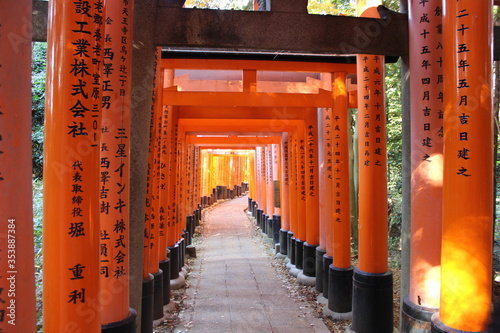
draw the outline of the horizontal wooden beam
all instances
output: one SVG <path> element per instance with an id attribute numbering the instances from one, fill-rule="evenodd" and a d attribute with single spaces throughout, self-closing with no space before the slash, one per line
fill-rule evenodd
<path id="1" fill-rule="evenodd" d="M 281 143 L 281 136 L 244 136 L 212 137 L 202 137 L 191 135 L 186 135 L 186 144 L 195 144 L 198 146 L 242 146 L 247 145 L 251 146 L 273 144 L 277 144 Z"/>
<path id="2" fill-rule="evenodd" d="M 247 60 L 209 59 L 162 59 L 161 66 L 166 69 L 182 69 L 205 70 L 240 70 L 244 69 L 248 70 L 269 71 L 284 71 L 323 73 L 344 72 L 350 74 L 356 73 L 356 63 L 349 64 L 314 62 L 286 61 Z"/>
<path id="3" fill-rule="evenodd" d="M 318 94 L 273 93 L 239 92 L 186 92 L 172 91 L 167 88 L 163 94 L 163 102 L 165 105 L 184 106 L 223 106 L 246 107 L 332 107 L 334 102 L 331 92 L 321 90 L 322 92 Z"/>
<path id="4" fill-rule="evenodd" d="M 408 22 L 407 15 L 386 11 L 384 19 L 364 18 L 346 16 L 314 15 L 305 13 L 253 11 L 215 10 L 167 7 L 159 6 L 157 11 L 155 37 L 155 45 L 169 47 L 186 47 L 210 49 L 257 50 L 284 53 L 294 53 L 344 55 L 360 53 L 400 56 L 408 53 Z"/>

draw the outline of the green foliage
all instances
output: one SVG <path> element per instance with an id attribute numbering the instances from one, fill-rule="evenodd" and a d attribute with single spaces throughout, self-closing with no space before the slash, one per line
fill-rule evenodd
<path id="1" fill-rule="evenodd" d="M 43 182 L 40 180 L 33 180 L 33 205 L 34 239 L 35 270 L 36 295 L 37 313 L 37 323 L 38 329 L 41 329 L 42 321 L 42 261 L 43 257 L 42 248 L 42 229 L 43 207 Z"/>
<path id="2" fill-rule="evenodd" d="M 312 14 L 331 15 L 348 15 L 352 16 L 355 15 L 355 0 L 308 0 L 308 13 Z"/>
<path id="3" fill-rule="evenodd" d="M 45 96 L 46 61 L 46 55 L 47 47 L 46 43 L 37 43 L 33 43 L 32 60 L 32 138 L 33 152 L 32 156 L 33 162 L 33 174 L 36 179 L 42 179 L 43 159 L 43 139 Z"/>
<path id="4" fill-rule="evenodd" d="M 388 160 L 388 185 L 389 207 L 389 224 L 401 224 L 402 196 L 402 132 L 401 85 L 400 64 L 398 63 L 386 65 L 386 99 L 387 121 L 387 130 L 388 136 L 387 140 Z"/>
<path id="5" fill-rule="evenodd" d="M 198 8 L 215 9 L 230 10 L 228 9 L 239 10 L 253 10 L 253 0 L 186 0 L 185 5 L 186 8 L 191 8 L 195 7 Z"/>

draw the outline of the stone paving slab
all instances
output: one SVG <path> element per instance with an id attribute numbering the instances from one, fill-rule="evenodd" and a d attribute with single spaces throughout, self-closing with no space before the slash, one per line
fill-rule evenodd
<path id="1" fill-rule="evenodd" d="M 189 282 L 190 286 L 186 291 L 188 308 L 183 315 L 184 326 L 178 328 L 176 332 L 210 333 L 215 332 L 271 332 L 275 333 L 330 332 L 322 320 L 311 310 L 292 297 L 276 274 L 267 250 L 251 222 L 244 211 L 248 202 L 247 196 L 219 204 L 205 211 L 203 226 L 203 235 L 197 239 L 197 257 L 191 267 Z"/>

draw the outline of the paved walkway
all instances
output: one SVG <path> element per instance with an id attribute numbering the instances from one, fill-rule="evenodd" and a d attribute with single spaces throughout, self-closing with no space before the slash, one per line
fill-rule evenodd
<path id="1" fill-rule="evenodd" d="M 244 211 L 248 201 L 247 197 L 241 197 L 206 210 L 203 225 L 203 235 L 196 245 L 197 251 L 197 258 L 190 273 L 187 304 L 191 305 L 184 315 L 184 328 L 188 327 L 192 333 L 219 332 L 280 332 L 293 333 L 329 332 L 320 318 L 315 317 L 314 313 L 301 302 L 289 296 L 288 292 L 276 274 L 275 268 L 271 266 L 272 260 L 267 253 L 265 245 Z"/>

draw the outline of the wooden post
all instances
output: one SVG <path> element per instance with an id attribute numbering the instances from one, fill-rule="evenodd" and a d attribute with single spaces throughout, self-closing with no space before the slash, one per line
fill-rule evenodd
<path id="1" fill-rule="evenodd" d="M 431 315 L 439 308 L 442 213 L 443 144 L 443 75 L 442 0 L 431 0 L 424 5 L 414 1 L 410 7 L 410 31 L 414 38 L 410 38 L 410 64 L 411 74 L 410 78 L 411 92 L 410 100 L 411 106 L 411 218 L 409 296 L 404 300 L 402 316 L 402 329 L 410 329 L 415 326 L 430 328 Z"/>
<path id="2" fill-rule="evenodd" d="M 334 98 L 333 118 L 331 122 L 332 140 L 332 174 L 334 186 L 333 193 L 333 201 L 332 236 L 331 240 L 333 248 L 333 261 L 329 268 L 328 307 L 332 312 L 346 314 L 352 311 L 352 285 L 353 269 L 351 265 L 351 232 L 350 219 L 351 215 L 350 208 L 350 168 L 349 159 L 350 119 L 348 105 L 346 78 L 346 73 L 337 72 L 332 74 L 332 91 Z"/>
<path id="3" fill-rule="evenodd" d="M 476 2 L 469 0 L 454 1 L 446 0 L 445 5 L 446 10 L 443 21 L 444 43 L 444 148 L 443 219 L 441 261 L 441 285 L 440 310 L 432 318 L 433 332 L 483 332 L 487 330 L 491 308 L 493 213 L 493 148 L 492 77 L 492 2 Z"/>
<path id="4" fill-rule="evenodd" d="M 100 298 L 103 303 L 101 322 L 105 331 L 118 329 L 129 330 L 135 330 L 135 311 L 129 311 L 129 237 L 130 221 L 129 217 L 130 177 L 130 127 L 131 81 L 130 72 L 131 66 L 133 12 L 133 2 L 124 3 L 105 1 L 106 22 L 104 26 L 105 37 L 103 50 L 102 93 L 102 116 L 100 150 L 100 189 L 99 193 L 100 205 Z"/>
<path id="5" fill-rule="evenodd" d="M 280 211 L 281 218 L 280 241 L 280 253 L 284 255 L 288 255 L 288 248 L 287 235 L 290 230 L 290 196 L 291 198 L 290 189 L 290 141 L 288 132 L 282 133 L 281 156 L 281 183 L 280 190 L 281 188 Z"/>
<path id="6" fill-rule="evenodd" d="M 2 46 L 0 57 L 0 277 L 0 332 L 10 332 L 19 333 L 36 331 L 35 278 L 34 272 L 33 235 L 32 192 L 31 104 L 31 24 L 32 6 L 31 1 L 10 1 L 3 4 L 0 29 L 0 42 Z"/>
<path id="7" fill-rule="evenodd" d="M 99 186 L 99 146 L 101 123 L 101 63 L 102 27 L 98 22 L 104 20 L 103 8 L 94 6 L 82 7 L 77 3 L 56 0 L 49 2 L 48 45 L 44 156 L 44 227 L 43 231 L 44 275 L 44 282 L 43 301 L 46 305 L 44 315 L 44 331 L 51 332 L 83 331 L 88 332 L 97 332 L 101 330 L 101 310 L 98 296 L 99 286 Z"/>
<path id="8" fill-rule="evenodd" d="M 388 237 L 387 158 L 386 127 L 384 70 L 385 58 L 379 55 L 362 55 L 357 55 L 358 95 L 358 117 L 359 185 L 359 257 L 358 268 L 354 270 L 353 285 L 353 317 L 352 328 L 356 333 L 370 332 L 374 326 L 382 332 L 391 332 L 393 328 L 393 313 L 392 274 L 388 269 Z M 378 13 L 375 7 L 366 9 L 363 3 L 359 0 L 358 8 L 363 17 L 378 17 Z"/>

